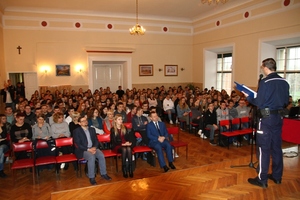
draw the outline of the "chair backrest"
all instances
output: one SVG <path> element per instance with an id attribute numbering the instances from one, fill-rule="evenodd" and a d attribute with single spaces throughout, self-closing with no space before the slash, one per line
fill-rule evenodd
<path id="1" fill-rule="evenodd" d="M 141 134 L 139 132 L 135 132 L 135 137 L 138 138 L 142 138 Z"/>
<path id="2" fill-rule="evenodd" d="M 14 152 L 27 151 L 31 151 L 32 149 L 32 142 L 24 142 L 20 143 L 13 143 L 13 150 Z"/>
<path id="3" fill-rule="evenodd" d="M 220 120 L 219 123 L 220 126 L 227 126 L 228 125 L 229 127 L 230 123 L 230 120 Z"/>
<path id="4" fill-rule="evenodd" d="M 104 143 L 108 142 L 109 144 L 110 140 L 110 134 L 103 134 L 101 135 L 97 134 L 97 138 L 99 142 L 103 142 Z"/>
<path id="5" fill-rule="evenodd" d="M 42 149 L 50 147 L 49 146 L 46 140 L 37 140 L 35 147 L 37 149 Z"/>
<path id="6" fill-rule="evenodd" d="M 126 128 L 128 129 L 132 129 L 132 123 L 123 123 Z"/>
<path id="7" fill-rule="evenodd" d="M 55 139 L 55 141 L 56 147 L 71 146 L 73 145 L 73 138 L 71 137 L 67 137 L 65 138 L 59 138 Z"/>
<path id="8" fill-rule="evenodd" d="M 169 134 L 173 134 L 174 135 L 179 134 L 179 127 L 168 127 L 167 130 Z"/>
<path id="9" fill-rule="evenodd" d="M 233 118 L 231 121 L 232 125 L 240 125 L 240 118 Z"/>
<path id="10" fill-rule="evenodd" d="M 241 123 L 249 123 L 249 117 L 242 117 L 241 119 Z"/>

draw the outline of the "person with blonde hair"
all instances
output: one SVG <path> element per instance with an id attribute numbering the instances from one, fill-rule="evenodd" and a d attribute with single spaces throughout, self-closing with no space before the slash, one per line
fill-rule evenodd
<path id="1" fill-rule="evenodd" d="M 183 96 L 178 103 L 177 108 L 176 106 L 177 111 L 177 115 L 179 120 L 187 122 L 185 123 L 188 124 L 189 124 L 189 112 L 191 112 L 191 111 L 187 103 L 186 104 L 186 100 Z"/>
<path id="2" fill-rule="evenodd" d="M 73 136 L 73 132 L 76 128 L 80 127 L 79 123 L 78 122 L 78 118 L 80 117 L 80 113 L 76 111 L 72 113 L 70 117 L 72 118 L 72 120 L 69 124 L 69 128 L 71 136 L 72 138 Z"/>
<path id="3" fill-rule="evenodd" d="M 110 136 L 111 140 L 111 147 L 113 151 L 117 152 L 122 154 L 122 169 L 124 178 L 128 178 L 128 173 L 131 178 L 133 177 L 132 156 L 132 147 L 133 142 L 131 134 L 124 125 L 122 115 L 118 114 L 116 114 L 114 118 L 113 127 L 111 128 L 111 132 Z M 128 160 L 128 168 L 126 165 L 126 160 Z"/>
<path id="4" fill-rule="evenodd" d="M 59 112 L 53 114 L 53 120 L 54 122 L 51 126 L 52 134 L 53 132 L 52 136 L 54 139 L 64 137 L 70 137 L 70 132 L 68 124 L 64 121 L 64 117 L 63 113 Z M 72 152 L 72 148 L 70 147 L 62 147 L 60 148 L 62 149 L 58 150 L 64 154 L 68 154 Z M 69 165 L 67 162 L 64 166 L 63 164 L 62 167 L 66 170 L 68 169 Z M 74 166 L 75 168 L 75 163 Z"/>

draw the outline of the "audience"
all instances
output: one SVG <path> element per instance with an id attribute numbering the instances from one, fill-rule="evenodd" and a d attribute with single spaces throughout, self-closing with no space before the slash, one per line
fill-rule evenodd
<path id="1" fill-rule="evenodd" d="M 132 146 L 136 144 L 136 139 L 132 133 L 139 132 L 142 137 L 143 145 L 148 145 L 155 150 L 159 158 L 159 162 L 164 171 L 168 171 L 170 167 L 175 168 L 172 162 L 172 147 L 169 153 L 169 136 L 165 129 L 165 125 L 160 119 L 163 110 L 168 118 L 161 118 L 171 125 L 177 122 L 177 117 L 180 121 L 184 121 L 189 125 L 190 121 L 199 125 L 199 135 L 206 140 L 205 129 L 209 131 L 209 140 L 211 145 L 216 145 L 214 136 L 220 120 L 245 117 L 249 117 L 250 108 L 244 98 L 234 91 L 229 96 L 225 90 L 219 92 L 213 87 L 209 90 L 205 88 L 202 92 L 198 87 L 191 91 L 187 86 L 183 91 L 182 87 L 174 87 L 166 88 L 163 86 L 152 89 L 148 88 L 142 89 L 135 89 L 137 88 L 123 90 L 120 85 L 116 93 L 111 92 L 109 87 L 96 89 L 93 94 L 90 90 L 84 91 L 81 87 L 77 93 L 74 89 L 70 93 L 66 90 L 62 91 L 56 91 L 52 94 L 49 90 L 44 93 L 35 92 L 29 101 L 23 97 L 20 91 L 17 93 L 16 100 L 9 104 L 10 95 L 15 98 L 14 94 L 8 92 L 8 87 L 13 88 L 8 82 L 5 90 L 1 90 L 1 94 L 6 95 L 9 101 L 5 101 L 5 115 L 0 113 L 0 139 L 4 137 L 5 133 L 11 133 L 11 142 L 23 142 L 31 140 L 42 139 L 65 137 L 73 137 L 75 132 L 79 133 L 78 129 L 82 130 L 80 135 L 95 129 L 88 128 L 91 127 L 95 128 L 97 134 L 111 134 L 113 150 L 122 153 L 122 168 L 124 177 L 133 176 L 132 163 L 131 150 Z M 2 155 L 7 149 L 2 147 L 4 139 L 0 143 L 0 177 L 6 176 L 1 167 Z M 163 159 L 162 148 L 166 151 L 169 163 L 168 167 Z M 125 122 L 132 123 L 132 132 L 123 127 Z M 73 149 L 57 149 L 63 153 L 73 152 Z M 91 184 L 95 184 L 94 177 L 89 173 Z M 27 157 L 27 153 L 23 154 L 17 154 L 17 158 Z M 159 121 L 159 129 L 157 130 L 153 123 Z M 236 126 L 231 126 L 231 131 L 240 128 L 237 124 Z M 232 138 L 233 144 L 238 145 L 236 138 Z M 249 123 L 244 123 L 241 128 L 247 128 Z M 293 105 L 291 101 L 285 112 Z M 127 167 L 124 159 L 130 161 Z M 220 128 L 229 130 L 229 126 Z M 15 104 L 18 104 L 18 110 L 15 109 Z M 300 100 L 298 100 L 298 106 L 300 106 Z M 78 120 L 82 118 L 82 123 Z M 85 118 L 89 121 L 84 122 Z M 158 135 L 161 131 L 162 136 Z M 84 126 L 87 122 L 87 128 Z M 103 170 L 101 173 L 106 174 Z"/>
<path id="2" fill-rule="evenodd" d="M 8 132 L 6 124 L 6 120 L 1 120 L 4 118 L 6 118 L 4 114 L 0 114 L 0 178 L 4 178 L 8 176 L 4 173 L 4 161 L 5 163 L 4 155 L 9 149 L 9 141 L 6 139 L 7 137 Z"/>

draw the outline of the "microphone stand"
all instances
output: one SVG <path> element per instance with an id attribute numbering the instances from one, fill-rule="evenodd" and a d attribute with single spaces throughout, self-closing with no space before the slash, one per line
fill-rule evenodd
<path id="1" fill-rule="evenodd" d="M 256 106 L 252 105 L 251 119 L 252 135 L 251 148 L 250 159 L 250 163 L 246 165 L 239 165 L 233 166 L 235 165 L 229 166 L 232 168 L 241 167 L 245 167 L 249 166 L 251 168 L 257 169 L 256 168 L 254 165 L 258 163 L 258 161 L 254 162 L 253 162 L 254 144 L 254 140 L 256 137 L 256 131 L 258 116 L 258 110 Z M 258 87 L 257 91 L 258 91 L 260 82 L 264 75 L 260 74 L 258 82 Z"/>

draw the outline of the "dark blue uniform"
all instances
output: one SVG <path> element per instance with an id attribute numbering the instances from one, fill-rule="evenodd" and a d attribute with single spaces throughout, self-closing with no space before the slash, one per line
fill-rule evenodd
<path id="1" fill-rule="evenodd" d="M 273 178 L 277 180 L 281 180 L 283 171 L 283 158 L 281 144 L 282 144 L 282 140 L 281 136 L 283 120 L 281 115 L 277 111 L 284 109 L 285 106 L 288 105 L 289 99 L 289 85 L 286 80 L 280 77 L 277 73 L 274 72 L 269 74 L 266 78 L 262 79 L 259 84 L 259 89 L 256 98 L 247 97 L 247 100 L 251 103 L 255 105 L 261 110 L 267 108 L 270 110 L 270 114 L 267 118 L 266 116 L 259 119 L 256 138 L 257 144 L 257 156 L 259 160 L 259 164 L 257 168 L 258 178 L 261 183 L 267 184 L 268 178 L 268 172 L 270 161 L 270 155 L 272 155 L 272 174 Z"/>

